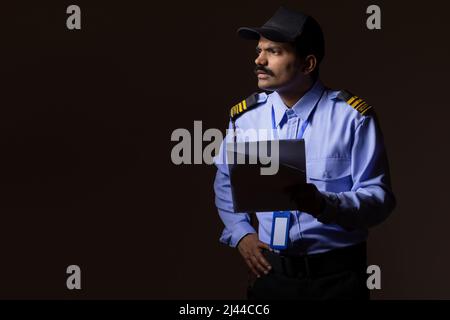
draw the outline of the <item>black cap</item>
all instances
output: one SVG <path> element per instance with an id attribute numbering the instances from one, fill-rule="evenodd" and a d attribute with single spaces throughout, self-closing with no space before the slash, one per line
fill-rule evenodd
<path id="1" fill-rule="evenodd" d="M 291 10 L 281 6 L 270 19 L 261 27 L 240 27 L 237 32 L 242 38 L 250 40 L 258 40 L 261 36 L 275 42 L 287 42 L 296 43 L 308 51 L 314 53 L 319 61 L 324 57 L 324 38 L 320 26 L 314 18 L 301 12 Z"/>
<path id="2" fill-rule="evenodd" d="M 305 24 L 309 16 L 302 13 L 290 10 L 284 7 L 280 7 L 270 19 L 261 27 L 242 27 L 238 29 L 238 34 L 245 39 L 255 40 L 259 39 L 261 35 L 269 40 L 277 42 L 294 42 L 297 37 L 302 33 Z"/>

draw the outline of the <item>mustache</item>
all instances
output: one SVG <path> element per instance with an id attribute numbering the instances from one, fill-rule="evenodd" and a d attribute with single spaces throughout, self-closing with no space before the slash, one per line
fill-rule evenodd
<path id="1" fill-rule="evenodd" d="M 274 74 L 271 70 L 263 66 L 257 66 L 254 68 L 254 72 L 256 75 L 258 71 L 264 72 L 265 73 L 271 76 L 275 75 Z"/>

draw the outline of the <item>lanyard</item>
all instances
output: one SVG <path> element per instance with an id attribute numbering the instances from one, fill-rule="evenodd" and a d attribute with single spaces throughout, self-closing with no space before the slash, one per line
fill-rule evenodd
<path id="1" fill-rule="evenodd" d="M 309 116 L 308 119 L 304 120 L 297 135 L 297 139 L 302 139 L 305 131 L 309 123 Z M 278 139 L 278 134 L 276 125 L 275 120 L 275 115 L 274 108 L 272 105 L 272 125 L 274 132 L 275 133 L 276 133 Z"/>

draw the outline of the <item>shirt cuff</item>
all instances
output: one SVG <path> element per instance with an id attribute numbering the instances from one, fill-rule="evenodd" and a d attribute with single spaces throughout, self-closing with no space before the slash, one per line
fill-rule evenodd
<path id="1" fill-rule="evenodd" d="M 228 244 L 232 247 L 236 247 L 241 239 L 246 235 L 252 233 L 256 233 L 255 229 L 252 227 L 250 223 L 246 221 L 242 221 L 234 225 L 232 231 L 231 238 Z"/>

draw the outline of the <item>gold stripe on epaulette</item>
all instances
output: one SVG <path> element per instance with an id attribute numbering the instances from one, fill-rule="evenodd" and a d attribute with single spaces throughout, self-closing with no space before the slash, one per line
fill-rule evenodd
<path id="1" fill-rule="evenodd" d="M 347 99 L 347 103 L 351 105 L 352 102 L 356 99 L 357 99 L 357 96 L 352 96 L 348 101 Z"/>
<path id="2" fill-rule="evenodd" d="M 346 90 L 341 90 L 338 95 L 337 97 L 342 100 L 344 101 L 354 109 L 363 115 L 368 114 L 368 111 L 373 109 L 374 108 L 361 98 L 357 96 Z"/>
<path id="3" fill-rule="evenodd" d="M 230 115 L 232 117 L 246 110 L 247 109 L 247 105 L 245 100 L 243 100 L 243 101 L 237 104 L 231 108 Z"/>
<path id="4" fill-rule="evenodd" d="M 362 103 L 355 107 L 355 108 L 357 111 L 361 111 L 365 109 L 366 106 L 368 106 L 368 102 L 367 104 L 364 100 Z"/>
<path id="5" fill-rule="evenodd" d="M 237 109 L 236 111 L 236 105 L 232 107 L 230 111 L 230 116 L 233 117 L 236 113 Z"/>
<path id="6" fill-rule="evenodd" d="M 350 105 L 355 108 L 356 108 L 357 105 L 363 101 L 361 98 L 357 98 L 357 99 L 353 101 Z"/>
<path id="7" fill-rule="evenodd" d="M 367 104 L 364 104 L 366 105 L 360 107 L 358 110 L 363 116 L 368 110 L 369 110 L 373 107 Z"/>
<path id="8" fill-rule="evenodd" d="M 369 110 L 373 107 L 369 105 L 369 104 L 362 99 L 356 96 L 352 96 L 351 98 L 347 100 L 347 103 L 363 115 Z"/>
<path id="9" fill-rule="evenodd" d="M 231 120 L 234 121 L 243 114 L 249 110 L 250 110 L 259 105 L 261 105 L 261 102 L 265 101 L 267 99 L 267 95 L 261 96 L 259 101 L 258 95 L 256 92 L 245 99 L 241 101 L 237 104 L 231 107 L 230 112 Z"/>

